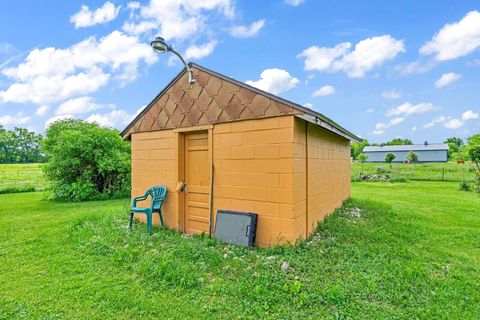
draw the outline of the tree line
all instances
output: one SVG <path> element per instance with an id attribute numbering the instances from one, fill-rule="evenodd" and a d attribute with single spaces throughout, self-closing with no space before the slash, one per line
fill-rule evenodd
<path id="1" fill-rule="evenodd" d="M 42 147 L 43 135 L 32 132 L 24 128 L 20 128 L 16 127 L 12 130 L 8 130 L 0 125 L 0 163 L 4 164 L 25 163 L 34 163 L 45 162 L 46 158 L 42 151 Z"/>

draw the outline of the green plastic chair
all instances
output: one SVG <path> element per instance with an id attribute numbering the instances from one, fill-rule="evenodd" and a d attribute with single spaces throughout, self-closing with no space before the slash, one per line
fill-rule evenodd
<path id="1" fill-rule="evenodd" d="M 132 201 L 132 205 L 130 217 L 130 222 L 129 227 L 132 228 L 133 218 L 135 213 L 140 214 L 145 214 L 147 218 L 147 229 L 150 235 L 152 233 L 152 216 L 154 212 L 158 212 L 160 218 L 160 222 L 162 226 L 164 225 L 163 221 L 162 208 L 163 203 L 166 198 L 167 194 L 167 188 L 164 186 L 156 186 L 147 190 L 143 196 L 134 198 Z M 144 201 L 150 196 L 152 199 L 150 207 L 145 208 L 143 207 L 137 207 L 137 202 Z"/>

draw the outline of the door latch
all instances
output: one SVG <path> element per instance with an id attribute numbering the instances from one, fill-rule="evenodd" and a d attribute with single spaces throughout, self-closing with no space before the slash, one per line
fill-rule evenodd
<path id="1" fill-rule="evenodd" d="M 186 192 L 186 184 L 184 180 L 180 181 L 179 181 L 175 190 L 177 192 Z"/>

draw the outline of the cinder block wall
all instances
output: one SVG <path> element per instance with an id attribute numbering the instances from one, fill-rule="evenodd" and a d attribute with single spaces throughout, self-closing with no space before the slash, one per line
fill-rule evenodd
<path id="1" fill-rule="evenodd" d="M 295 196 L 294 183 L 295 178 L 293 153 L 294 143 L 294 116 L 285 116 L 258 120 L 249 120 L 215 125 L 213 132 L 213 153 L 215 172 L 214 210 L 227 209 L 259 213 L 256 244 L 264 247 L 273 244 L 283 244 L 287 242 L 293 242 L 299 237 L 293 228 L 294 220 L 294 200 Z"/>
<path id="2" fill-rule="evenodd" d="M 298 176 L 294 184 L 296 192 L 295 205 L 295 224 L 296 232 L 304 237 L 312 233 L 320 222 L 342 204 L 350 195 L 350 142 L 346 139 L 325 130 L 317 126 L 297 118 L 294 125 L 295 156 L 295 171 Z M 306 179 L 307 185 L 305 181 L 305 173 L 307 173 Z"/>
<path id="3" fill-rule="evenodd" d="M 294 242 L 298 237 L 293 227 L 294 219 L 294 207 L 293 138 L 294 116 L 269 118 L 216 124 L 213 129 L 213 155 L 215 171 L 214 210 L 222 209 L 257 212 L 260 216 L 257 228 L 257 245 L 264 246 Z M 179 133 L 172 130 L 158 131 L 132 134 L 132 197 L 141 196 L 150 186 L 162 184 L 167 186 L 169 193 L 163 208 L 166 226 L 178 229 L 178 194 L 174 192 L 178 181 L 177 172 L 177 150 Z M 159 224 L 158 216 L 154 214 L 154 223 Z M 139 219 L 144 222 L 144 215 L 137 215 Z"/>
<path id="4" fill-rule="evenodd" d="M 172 130 L 166 130 L 164 131 L 158 131 L 132 134 L 131 138 L 132 180 L 132 189 L 131 193 L 132 197 L 142 196 L 148 188 L 157 185 L 166 185 L 169 193 L 163 207 L 165 223 L 172 228 L 178 228 L 178 224 L 177 195 L 174 191 L 177 184 L 177 134 Z M 156 213 L 153 218 L 154 224 L 159 224 L 159 219 Z M 145 222 L 145 215 L 136 215 L 141 221 Z"/>

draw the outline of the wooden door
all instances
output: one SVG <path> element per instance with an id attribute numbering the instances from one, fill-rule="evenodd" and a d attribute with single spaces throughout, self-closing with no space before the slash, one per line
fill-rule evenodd
<path id="1" fill-rule="evenodd" d="M 209 206 L 210 172 L 208 142 L 208 131 L 203 132 L 185 134 L 185 159 L 185 181 L 186 185 L 184 198 L 185 202 L 184 213 L 185 211 L 185 227 L 184 231 L 189 234 L 205 233 L 209 233 Z"/>

